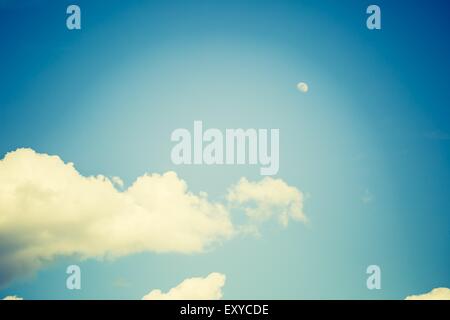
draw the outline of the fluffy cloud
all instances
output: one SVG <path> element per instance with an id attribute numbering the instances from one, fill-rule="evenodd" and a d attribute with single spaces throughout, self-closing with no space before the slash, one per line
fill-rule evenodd
<path id="1" fill-rule="evenodd" d="M 156 174 L 139 177 L 130 188 L 123 192 L 116 190 L 112 182 L 103 176 L 91 177 L 84 177 L 79 174 L 71 163 L 66 164 L 59 157 L 39 154 L 30 149 L 20 149 L 7 155 L 0 163 L 0 284 L 4 284 L 17 276 L 25 275 L 39 267 L 43 263 L 59 255 L 78 255 L 82 258 L 107 256 L 112 257 L 143 251 L 192 253 L 201 251 L 215 242 L 228 238 L 233 234 L 234 230 L 227 211 L 223 205 L 210 202 L 204 194 L 197 196 L 187 191 L 186 183 L 171 171 L 162 175 Z"/>
<path id="2" fill-rule="evenodd" d="M 234 206 L 242 207 L 247 215 L 253 219 L 263 221 L 275 216 L 282 225 L 287 226 L 290 219 L 305 222 L 308 222 L 303 210 L 305 197 L 303 193 L 294 187 L 287 185 L 282 179 L 275 179 L 267 177 L 258 182 L 250 182 L 245 178 L 241 178 L 239 182 L 230 188 L 227 197 L 228 201 Z"/>
<path id="3" fill-rule="evenodd" d="M 20 297 L 13 295 L 15 296 L 7 296 L 4 298 L 2 299 L 5 300 L 22 300 L 24 299 Z"/>
<path id="4" fill-rule="evenodd" d="M 160 290 L 153 290 L 148 294 L 143 297 L 143 300 L 219 300 L 223 297 L 222 289 L 225 284 L 226 276 L 219 273 L 212 273 L 205 278 L 198 277 L 186 279 L 177 286 L 171 289 L 166 293 L 164 293 Z"/>
<path id="5" fill-rule="evenodd" d="M 64 163 L 59 157 L 40 154 L 30 149 L 19 149 L 8 154 L 0 162 L 0 287 L 17 278 L 28 275 L 59 256 L 74 256 L 78 258 L 113 258 L 144 251 L 159 252 L 194 253 L 201 252 L 233 236 L 242 229 L 233 225 L 230 218 L 229 204 L 209 201 L 206 193 L 194 194 L 188 191 L 186 183 L 173 172 L 140 176 L 127 190 L 117 190 L 116 185 L 122 189 L 123 184 L 120 178 L 109 179 L 103 176 L 86 177 L 79 174 L 72 163 Z M 259 183 L 253 183 L 243 179 L 231 189 L 228 198 L 236 205 L 256 204 L 255 208 L 244 209 L 249 216 L 267 217 L 277 212 L 279 219 L 287 223 L 288 217 L 304 221 L 302 193 L 282 181 L 268 178 Z"/>
<path id="6" fill-rule="evenodd" d="M 450 300 L 450 290 L 449 288 L 445 288 L 441 287 L 443 288 L 436 288 L 429 292 L 424 294 L 418 295 L 413 295 L 409 296 L 404 300 Z"/>

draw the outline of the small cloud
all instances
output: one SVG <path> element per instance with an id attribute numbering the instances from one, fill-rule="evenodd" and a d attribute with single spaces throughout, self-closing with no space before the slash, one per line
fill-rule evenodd
<path id="1" fill-rule="evenodd" d="M 450 140 L 450 134 L 446 133 L 447 132 L 437 131 L 433 131 L 425 134 L 425 137 L 429 139 L 436 140 Z"/>
<path id="2" fill-rule="evenodd" d="M 424 294 L 418 295 L 412 295 L 405 298 L 405 300 L 450 300 L 450 289 L 448 288 L 442 287 L 440 288 L 435 288 L 429 292 Z"/>
<path id="3" fill-rule="evenodd" d="M 223 296 L 222 289 L 225 284 L 226 279 L 225 275 L 218 273 L 212 273 L 205 278 L 198 277 L 186 279 L 177 286 L 171 289 L 166 293 L 162 293 L 160 289 L 153 290 L 142 298 L 144 300 L 220 300 Z"/>
<path id="4" fill-rule="evenodd" d="M 5 300 L 22 300 L 24 299 L 15 295 L 12 296 L 7 296 L 4 298 L 2 299 Z"/>
<path id="5" fill-rule="evenodd" d="M 280 179 L 275 179 L 267 177 L 262 180 L 257 182 L 250 182 L 245 178 L 241 178 L 239 182 L 230 188 L 227 197 L 227 199 L 232 206 L 237 206 L 245 211 L 246 215 L 252 219 L 258 221 L 264 221 L 270 219 L 273 215 L 277 218 L 280 224 L 287 226 L 290 219 L 296 220 L 306 223 L 307 219 L 303 211 L 305 195 L 295 187 L 290 186 Z"/>
<path id="6" fill-rule="evenodd" d="M 371 193 L 369 189 L 366 189 L 361 199 L 361 200 L 364 204 L 368 204 L 373 202 L 375 198 L 373 194 Z"/>

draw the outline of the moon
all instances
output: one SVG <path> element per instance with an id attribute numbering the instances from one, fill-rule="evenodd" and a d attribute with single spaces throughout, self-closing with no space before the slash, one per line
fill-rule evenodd
<path id="1" fill-rule="evenodd" d="M 304 93 L 307 93 L 309 89 L 308 84 L 304 82 L 300 82 L 297 84 L 297 88 L 300 92 Z"/>

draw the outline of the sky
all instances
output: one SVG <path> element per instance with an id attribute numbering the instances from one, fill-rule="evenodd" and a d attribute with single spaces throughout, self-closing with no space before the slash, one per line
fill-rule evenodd
<path id="1" fill-rule="evenodd" d="M 25 1 L 0 1 L 0 296 L 18 296 L 27 299 L 138 299 L 168 294 L 184 298 L 183 292 L 195 292 L 200 297 L 232 299 L 399 299 L 450 286 L 450 87 L 449 3 L 441 1 L 375 1 L 381 9 L 382 30 L 368 30 L 366 9 L 372 1 L 274 0 L 60 1 L 41 0 Z M 202 120 L 204 128 L 280 129 L 280 167 L 277 175 L 263 178 L 255 165 L 175 165 L 171 160 L 171 132 L 180 127 L 192 131 L 194 121 Z M 83 278 L 81 291 L 66 289 L 66 267 L 78 264 Z M 76 3 L 81 9 L 81 30 L 66 29 L 66 7 Z M 366 268 L 375 264 L 381 269 L 381 289 L 368 290 Z M 308 84 L 308 92 L 300 92 L 296 86 L 302 81 Z"/>

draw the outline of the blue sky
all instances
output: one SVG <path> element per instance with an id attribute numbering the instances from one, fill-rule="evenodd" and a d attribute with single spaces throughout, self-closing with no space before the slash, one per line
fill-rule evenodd
<path id="1" fill-rule="evenodd" d="M 450 44 L 447 38 L 449 5 L 441 1 L 376 1 L 382 12 L 382 30 L 371 31 L 366 28 L 366 7 L 372 3 L 361 1 L 198 1 L 76 1 L 82 12 L 82 30 L 68 31 L 65 24 L 67 1 L 0 1 L 0 155 L 25 147 L 72 162 L 81 175 L 121 176 L 127 187 L 145 173 L 176 171 L 193 192 L 207 191 L 211 199 L 221 201 L 228 187 L 243 177 L 259 181 L 259 166 L 178 166 L 172 165 L 170 133 L 178 127 L 192 130 L 193 120 L 202 120 L 206 128 L 280 128 L 280 170 L 277 177 L 308 195 L 304 205 L 309 224 L 293 222 L 285 229 L 273 222 L 263 225 L 260 237 L 238 236 L 200 254 L 159 253 L 143 252 L 105 261 L 92 258 L 80 261 L 70 256 L 58 257 L 25 279 L 18 279 L 0 290 L 0 296 L 15 294 L 28 299 L 52 299 L 105 298 L 138 299 L 156 287 L 166 291 L 187 278 L 203 277 L 214 271 L 226 274 L 225 299 L 331 299 L 400 299 L 438 287 L 450 287 L 450 196 L 450 92 L 448 83 Z M 83 287 L 79 292 L 65 289 L 66 266 L 75 263 L 82 267 Z M 366 289 L 366 266 L 378 264 L 382 271 L 382 290 Z M 298 81 L 306 81 L 311 88 L 306 95 L 295 89 Z"/>

